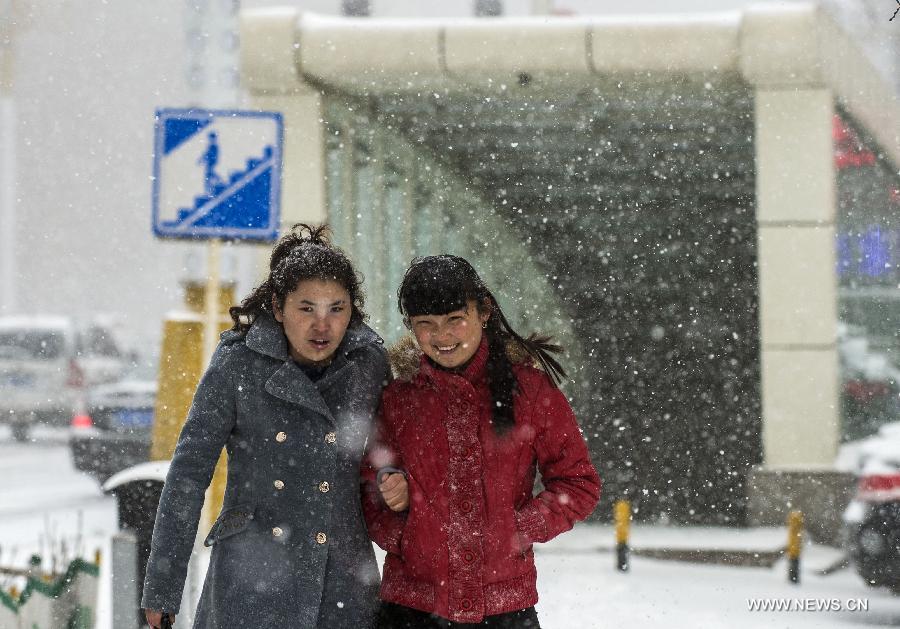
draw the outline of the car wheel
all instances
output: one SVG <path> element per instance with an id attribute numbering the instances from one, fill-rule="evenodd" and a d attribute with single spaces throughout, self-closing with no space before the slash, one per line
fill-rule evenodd
<path id="1" fill-rule="evenodd" d="M 856 538 L 856 556 L 858 572 L 871 587 L 886 586 L 895 591 L 900 589 L 900 502 L 880 504 L 861 525 Z"/>

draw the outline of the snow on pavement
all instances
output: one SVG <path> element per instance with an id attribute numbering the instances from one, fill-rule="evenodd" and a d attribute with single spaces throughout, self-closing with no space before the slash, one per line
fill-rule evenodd
<path id="1" fill-rule="evenodd" d="M 597 628 L 626 626 L 630 629 L 667 627 L 671 628 L 738 629 L 765 627 L 792 628 L 900 626 L 900 599 L 886 590 L 868 588 L 852 569 L 845 569 L 826 577 L 815 573 L 841 557 L 840 551 L 807 543 L 801 563 L 801 584 L 789 584 L 785 561 L 780 561 L 772 569 L 707 565 L 632 557 L 628 574 L 614 570 L 615 554 L 610 551 L 614 538 L 613 527 L 587 524 L 547 544 L 536 546 L 540 602 L 537 606 L 543 629 Z M 783 544 L 785 533 L 776 529 L 703 529 L 636 526 L 631 542 L 637 547 L 702 548 L 772 550 Z M 756 603 L 774 605 L 784 600 L 792 611 L 750 611 L 749 606 Z M 867 602 L 869 611 L 848 611 L 848 607 L 858 607 Z"/>
<path id="2" fill-rule="evenodd" d="M 37 433 L 38 442 L 20 444 L 0 438 L 0 477 L 3 481 L 3 488 L 0 492 L 0 565 L 25 566 L 31 554 L 49 555 L 49 545 L 57 547 L 64 542 L 68 551 L 81 551 L 80 555 L 92 559 L 95 551 L 103 548 L 108 538 L 117 528 L 116 505 L 114 499 L 103 494 L 96 480 L 73 469 L 64 431 Z"/>
<path id="3" fill-rule="evenodd" d="M 614 570 L 613 527 L 585 524 L 549 543 L 536 546 L 540 600 L 538 609 L 543 629 L 585 629 L 626 626 L 630 629 L 696 627 L 738 629 L 764 627 L 787 628 L 900 626 L 900 599 L 885 590 L 868 588 L 854 572 L 847 568 L 827 577 L 816 573 L 840 557 L 840 551 L 807 543 L 804 553 L 800 585 L 788 584 L 784 562 L 770 569 L 693 564 L 633 557 L 628 574 Z M 75 543 L 80 518 L 84 554 L 91 557 L 95 548 L 108 548 L 107 539 L 116 529 L 115 500 L 103 495 L 96 481 L 73 470 L 63 433 L 40 434 L 36 443 L 16 444 L 0 429 L 0 473 L 5 485 L 0 497 L 0 563 L 7 565 L 14 547 L 16 564 L 24 566 L 31 552 L 41 552 L 49 528 Z M 701 548 L 773 550 L 784 544 L 784 529 L 728 529 L 701 527 L 669 527 L 638 525 L 633 528 L 632 544 L 645 548 Z M 103 599 L 98 605 L 97 629 L 110 629 L 109 602 Z M 751 611 L 748 607 L 756 601 L 762 604 L 786 604 L 794 608 L 789 611 Z M 109 597 L 108 569 L 101 567 L 101 596 Z M 849 611 L 847 606 L 867 603 L 869 611 Z"/>

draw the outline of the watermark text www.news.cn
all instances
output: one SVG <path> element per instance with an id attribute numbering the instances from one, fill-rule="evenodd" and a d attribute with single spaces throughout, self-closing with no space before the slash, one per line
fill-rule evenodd
<path id="1" fill-rule="evenodd" d="M 869 608 L 869 600 L 862 598 L 851 598 L 847 599 L 833 598 L 748 598 L 747 603 L 749 611 L 754 612 L 866 612 Z"/>

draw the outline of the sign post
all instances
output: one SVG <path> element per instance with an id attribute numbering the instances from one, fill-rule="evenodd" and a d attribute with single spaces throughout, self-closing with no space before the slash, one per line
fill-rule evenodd
<path id="1" fill-rule="evenodd" d="M 212 238 L 208 243 L 207 254 L 207 283 L 204 298 L 204 352 L 203 356 L 204 364 L 208 365 L 216 347 L 219 327 L 219 315 L 220 275 L 220 252 L 221 240 Z"/>

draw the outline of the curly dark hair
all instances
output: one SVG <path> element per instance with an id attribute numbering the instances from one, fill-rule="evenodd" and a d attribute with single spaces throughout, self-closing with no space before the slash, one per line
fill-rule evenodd
<path id="1" fill-rule="evenodd" d="M 477 302 L 479 311 L 490 313 L 485 328 L 488 344 L 487 374 L 492 401 L 493 425 L 497 434 L 503 434 L 514 425 L 513 401 L 519 387 L 507 352 L 507 343 L 519 344 L 557 385 L 567 374 L 553 355 L 561 353 L 562 348 L 549 337 L 532 334 L 527 338 L 520 335 L 512 328 L 492 293 L 470 263 L 462 257 L 446 254 L 414 259 L 405 274 L 398 291 L 398 307 L 408 326 L 410 317 L 422 315 L 440 315 L 466 308 L 469 300 Z"/>
<path id="2" fill-rule="evenodd" d="M 265 312 L 273 315 L 273 298 L 279 308 L 283 308 L 287 295 L 296 289 L 299 283 L 305 280 L 334 280 L 346 289 L 350 296 L 352 304 L 350 327 L 361 324 L 367 317 L 363 310 L 364 296 L 361 286 L 363 280 L 345 253 L 330 242 L 330 229 L 328 225 L 314 226 L 303 223 L 293 225 L 290 232 L 282 236 L 275 245 L 270 258 L 268 278 L 248 295 L 239 306 L 230 307 L 229 314 L 234 324 L 231 329 L 245 334 L 259 314 Z"/>

